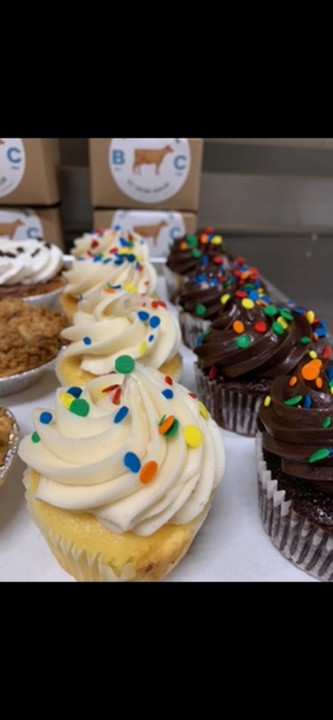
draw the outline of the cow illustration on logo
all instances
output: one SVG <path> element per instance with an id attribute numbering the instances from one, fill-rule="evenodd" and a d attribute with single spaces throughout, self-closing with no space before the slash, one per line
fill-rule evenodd
<path id="1" fill-rule="evenodd" d="M 134 149 L 134 159 L 132 169 L 134 173 L 141 174 L 141 165 L 155 165 L 155 174 L 159 175 L 159 169 L 162 162 L 166 155 L 175 151 L 169 146 L 171 145 L 166 145 L 165 147 L 153 149 L 138 148 Z"/>
<path id="2" fill-rule="evenodd" d="M 4 142 L 0 137 L 0 145 L 4 145 L 5 143 Z"/>
<path id="3" fill-rule="evenodd" d="M 153 245 L 157 247 L 158 241 L 158 237 L 163 227 L 167 227 L 168 223 L 164 221 L 155 224 L 147 225 L 137 225 L 133 227 L 134 232 L 138 233 L 140 235 L 145 238 L 153 238 Z"/>
<path id="4" fill-rule="evenodd" d="M 11 222 L 0 222 L 0 236 L 3 236 L 8 237 L 12 240 L 16 233 L 16 232 L 19 227 L 24 225 L 24 224 L 21 219 L 17 219 Z"/>
<path id="5" fill-rule="evenodd" d="M 109 165 L 112 178 L 119 189 L 128 197 L 148 206 L 155 205 L 166 200 L 179 192 L 189 176 L 191 164 L 191 151 L 188 139 L 184 138 L 114 138 L 110 140 L 109 153 Z"/>

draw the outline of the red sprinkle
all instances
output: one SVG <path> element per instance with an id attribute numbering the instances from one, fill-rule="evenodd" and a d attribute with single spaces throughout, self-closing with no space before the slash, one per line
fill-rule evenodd
<path id="1" fill-rule="evenodd" d="M 165 376 L 164 380 L 167 384 L 172 385 L 173 385 L 173 381 L 171 377 L 169 376 Z"/>
<path id="2" fill-rule="evenodd" d="M 113 390 L 114 390 L 119 387 L 119 384 L 113 384 L 113 385 L 103 388 L 102 392 L 104 393 L 111 392 Z"/>
<path id="3" fill-rule="evenodd" d="M 262 321 L 259 321 L 255 323 L 254 328 L 257 332 L 261 333 L 265 333 L 267 330 L 267 325 L 266 323 Z"/>
<path id="4" fill-rule="evenodd" d="M 191 392 L 187 393 L 189 394 L 189 396 L 195 399 L 197 398 L 197 395 L 195 393 Z"/>
<path id="5" fill-rule="evenodd" d="M 99 246 L 99 242 L 95 239 L 91 242 L 91 248 L 97 248 Z"/>
<path id="6" fill-rule="evenodd" d="M 153 308 L 157 308 L 158 306 L 165 307 L 163 308 L 167 309 L 167 306 L 165 302 L 158 300 L 153 300 L 151 304 L 151 305 Z"/>
<path id="7" fill-rule="evenodd" d="M 112 399 L 113 404 L 118 405 L 119 405 L 120 401 L 121 394 L 122 392 L 122 388 L 120 387 L 119 386 L 117 390 L 116 390 Z"/>
<path id="8" fill-rule="evenodd" d="M 324 359 L 326 359 L 330 357 L 332 351 L 331 350 L 330 346 L 326 345 L 322 353 L 321 357 Z"/>
<path id="9" fill-rule="evenodd" d="M 213 380 L 216 377 L 217 373 L 217 369 L 214 365 L 210 370 L 208 374 L 209 379 Z"/>
<path id="10" fill-rule="evenodd" d="M 243 298 L 247 297 L 247 293 L 244 291 L 238 290 L 235 292 L 235 296 L 239 298 Z"/>
<path id="11" fill-rule="evenodd" d="M 223 257 L 219 255 L 217 255 L 213 258 L 213 262 L 218 265 L 223 263 Z"/>
<path id="12" fill-rule="evenodd" d="M 109 251 L 110 254 L 113 254 L 118 252 L 118 249 L 116 248 L 111 248 Z"/>

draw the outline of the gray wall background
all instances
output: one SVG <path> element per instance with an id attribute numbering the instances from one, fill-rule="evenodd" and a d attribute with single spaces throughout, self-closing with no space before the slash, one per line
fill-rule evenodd
<path id="1" fill-rule="evenodd" d="M 198 225 L 212 225 L 223 234 L 232 252 L 243 255 L 251 264 L 257 265 L 265 276 L 291 298 L 314 310 L 333 327 L 333 138 L 272 138 L 205 138 Z M 88 139 L 60 138 L 60 144 L 63 168 L 63 216 L 68 243 L 83 230 L 92 228 L 92 214 L 89 195 Z"/>

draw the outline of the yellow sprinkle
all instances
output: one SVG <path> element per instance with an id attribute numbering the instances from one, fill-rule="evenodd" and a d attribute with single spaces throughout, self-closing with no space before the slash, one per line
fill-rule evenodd
<path id="1" fill-rule="evenodd" d="M 209 413 L 205 405 L 200 401 L 199 400 L 199 405 L 200 413 L 206 420 L 209 416 Z"/>
<path id="2" fill-rule="evenodd" d="M 139 347 L 139 351 L 140 355 L 144 355 L 147 352 L 148 346 L 146 341 L 142 341 Z"/>
<path id="3" fill-rule="evenodd" d="M 281 316 L 280 315 L 277 319 L 277 322 L 285 329 L 287 329 L 288 325 L 287 321 Z"/>
<path id="4" fill-rule="evenodd" d="M 333 387 L 332 388 L 331 386 L 330 391 L 333 396 Z"/>
<path id="5" fill-rule="evenodd" d="M 184 438 L 187 445 L 194 448 L 199 447 L 202 442 L 202 434 L 199 428 L 190 425 L 183 428 L 183 432 Z"/>
<path id="6" fill-rule="evenodd" d="M 62 402 L 67 409 L 69 409 L 70 406 L 74 399 L 73 395 L 72 395 L 68 393 L 61 393 L 60 398 Z"/>
<path id="7" fill-rule="evenodd" d="M 129 292 L 137 292 L 137 288 L 132 284 L 130 283 L 128 283 L 124 285 L 125 290 L 127 290 Z"/>
<path id="8" fill-rule="evenodd" d="M 231 297 L 229 293 L 222 295 L 220 299 L 221 304 L 226 304 L 230 297 Z"/>
<path id="9" fill-rule="evenodd" d="M 311 310 L 309 310 L 306 314 L 306 318 L 311 325 L 314 321 L 315 317 L 315 313 Z"/>
<path id="10" fill-rule="evenodd" d="M 309 351 L 309 356 L 313 359 L 314 359 L 318 357 L 317 353 L 313 350 Z"/>
<path id="11" fill-rule="evenodd" d="M 223 238 L 220 236 L 216 235 L 212 238 L 211 243 L 214 245 L 219 245 L 223 242 Z"/>
<path id="12" fill-rule="evenodd" d="M 133 249 L 128 247 L 124 247 L 126 248 L 121 248 L 117 249 L 117 254 L 121 255 L 124 254 L 131 254 L 133 253 Z"/>
<path id="13" fill-rule="evenodd" d="M 247 298 L 244 298 L 242 301 L 242 306 L 246 309 L 251 309 L 254 307 L 254 303 L 251 299 Z"/>
<path id="14" fill-rule="evenodd" d="M 267 407 L 271 404 L 271 396 L 267 395 L 264 400 L 264 406 Z"/>

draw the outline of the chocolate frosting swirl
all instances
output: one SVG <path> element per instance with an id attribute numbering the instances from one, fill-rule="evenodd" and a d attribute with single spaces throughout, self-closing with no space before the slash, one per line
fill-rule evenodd
<path id="1" fill-rule="evenodd" d="M 281 469 L 285 474 L 308 481 L 318 489 L 333 496 L 333 365 L 325 373 L 321 359 L 308 358 L 297 367 L 292 377 L 280 376 L 274 380 L 270 389 L 270 395 L 266 397 L 259 414 L 259 423 L 263 429 L 263 447 L 269 452 L 279 457 L 281 464 Z"/>
<path id="2" fill-rule="evenodd" d="M 200 369 L 206 370 L 215 366 L 219 376 L 229 379 L 275 378 L 277 374 L 291 372 L 310 350 L 319 353 L 326 352 L 326 341 L 314 332 L 317 326 L 323 327 L 312 313 L 303 314 L 284 306 L 274 306 L 267 296 L 255 296 L 252 291 L 248 293 L 238 290 L 233 295 L 227 294 L 220 299 L 223 306 L 220 316 L 212 323 L 211 331 L 202 339 L 202 344 L 195 349 Z"/>
<path id="3" fill-rule="evenodd" d="M 198 271 L 199 268 L 204 268 L 214 258 L 218 259 L 218 264 L 229 268 L 230 260 L 230 255 L 226 254 L 223 248 L 223 238 L 219 235 L 215 233 L 209 228 L 210 232 L 204 231 L 200 231 L 195 234 L 186 235 L 181 238 L 176 238 L 170 250 L 166 265 L 173 271 L 183 275 L 189 275 Z"/>

